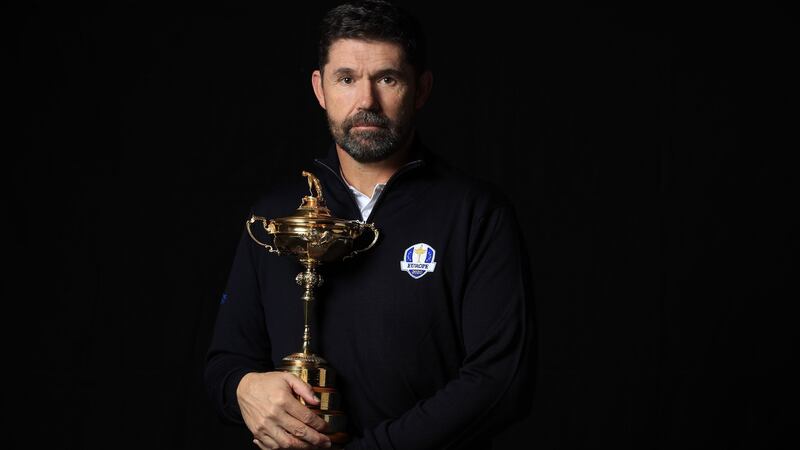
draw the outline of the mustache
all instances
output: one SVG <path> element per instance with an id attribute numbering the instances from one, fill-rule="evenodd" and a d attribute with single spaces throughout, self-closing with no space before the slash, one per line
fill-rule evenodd
<path id="1" fill-rule="evenodd" d="M 343 126 L 346 130 L 348 130 L 355 126 L 361 125 L 376 126 L 386 128 L 390 125 L 390 121 L 386 116 L 370 111 L 365 110 L 357 113 L 344 121 Z"/>

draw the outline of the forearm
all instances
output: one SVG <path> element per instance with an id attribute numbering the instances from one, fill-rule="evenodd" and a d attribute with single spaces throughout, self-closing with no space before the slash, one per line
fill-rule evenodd
<path id="1" fill-rule="evenodd" d="M 236 395 L 237 389 L 241 380 L 247 373 L 267 371 L 271 369 L 265 365 L 246 358 L 232 355 L 217 354 L 210 357 L 205 372 L 205 380 L 209 394 L 220 415 L 227 421 L 231 423 L 242 424 L 243 422 Z"/>
<path id="2" fill-rule="evenodd" d="M 264 315 L 256 271 L 255 256 L 252 251 L 253 244 L 244 232 L 239 243 L 223 298 L 218 311 L 214 334 L 208 354 L 205 375 L 207 389 L 215 406 L 222 417 L 230 422 L 243 423 L 236 398 L 236 389 L 240 380 L 246 373 L 271 370 L 270 343 L 264 323 Z"/>
<path id="3" fill-rule="evenodd" d="M 479 438 L 487 439 L 522 414 L 530 404 L 524 397 L 532 393 L 530 387 L 525 386 L 531 372 L 529 353 L 529 345 L 525 344 L 513 353 L 505 355 L 497 354 L 495 359 L 488 364 L 475 364 L 464 367 L 457 378 L 450 382 L 433 396 L 416 404 L 413 408 L 398 418 L 385 421 L 373 429 L 365 431 L 364 436 L 348 444 L 347 449 L 429 449 L 455 448 Z M 531 342 L 528 336 L 511 334 L 506 339 Z"/>

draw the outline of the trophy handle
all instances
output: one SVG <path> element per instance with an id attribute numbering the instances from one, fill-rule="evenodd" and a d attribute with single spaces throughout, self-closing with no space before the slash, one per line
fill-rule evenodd
<path id="1" fill-rule="evenodd" d="M 253 240 L 258 244 L 264 247 L 269 251 L 281 255 L 280 251 L 274 248 L 270 245 L 262 242 L 257 239 L 254 235 L 251 229 L 251 225 L 257 221 L 261 221 L 264 227 L 265 231 L 269 232 L 267 227 L 269 220 L 263 217 L 254 215 L 246 221 L 246 226 L 248 233 Z"/>
<path id="2" fill-rule="evenodd" d="M 359 253 L 366 251 L 373 247 L 376 243 L 380 235 L 379 231 L 373 224 L 361 222 L 356 220 L 351 222 L 358 223 L 361 228 L 369 228 L 372 232 L 374 234 L 374 238 L 370 244 L 364 248 L 359 250 L 355 250 L 348 255 L 343 257 L 342 260 L 345 260 L 354 256 Z"/>

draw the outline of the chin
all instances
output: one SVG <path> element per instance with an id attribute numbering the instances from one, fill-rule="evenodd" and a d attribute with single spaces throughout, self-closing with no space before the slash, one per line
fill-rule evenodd
<path id="1" fill-rule="evenodd" d="M 374 151 L 358 152 L 354 152 L 347 148 L 343 147 L 348 154 L 356 161 L 360 163 L 371 163 L 383 161 L 387 159 L 397 152 L 396 148 L 386 151 Z"/>

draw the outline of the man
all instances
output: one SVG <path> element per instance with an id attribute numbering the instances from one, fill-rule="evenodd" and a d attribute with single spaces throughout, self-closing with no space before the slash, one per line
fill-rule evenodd
<path id="1" fill-rule="evenodd" d="M 314 92 L 327 117 L 335 143 L 326 158 L 314 160 L 313 171 L 321 180 L 327 205 L 337 217 L 373 222 L 382 235 L 376 247 L 347 261 L 323 266 L 326 282 L 318 291 L 315 352 L 324 356 L 336 371 L 353 438 L 347 449 L 491 448 L 491 437 L 527 411 L 532 393 L 532 304 L 527 259 L 513 210 L 507 199 L 489 186 L 451 168 L 427 149 L 413 128 L 413 118 L 431 93 L 433 78 L 426 66 L 424 40 L 414 19 L 383 0 L 342 5 L 330 11 L 323 21 L 319 69 L 311 74 Z M 220 309 L 206 372 L 208 388 L 223 417 L 248 426 L 259 449 L 330 447 L 323 421 L 294 398 L 298 394 L 310 405 L 318 405 L 309 385 L 293 375 L 275 371 L 283 356 L 298 351 L 302 307 L 294 277 L 300 266 L 293 259 L 268 254 L 243 232 Z M 290 215 L 308 189 L 305 180 L 298 176 L 297 183 L 274 190 L 253 205 L 255 215 L 273 218 Z M 420 258 L 428 263 L 425 270 L 409 269 Z"/>

